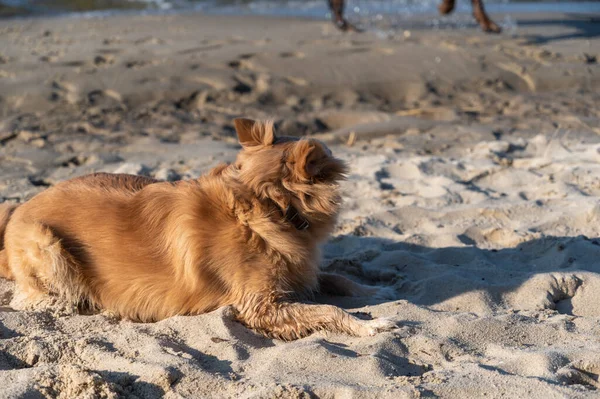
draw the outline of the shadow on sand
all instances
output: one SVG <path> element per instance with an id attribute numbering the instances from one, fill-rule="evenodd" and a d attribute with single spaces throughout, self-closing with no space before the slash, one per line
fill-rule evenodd
<path id="1" fill-rule="evenodd" d="M 569 31 L 556 33 L 531 35 L 527 36 L 530 44 L 543 45 L 559 41 L 577 39 L 591 40 L 600 37 L 600 15 L 567 14 L 565 18 L 549 19 L 544 20 L 534 19 L 517 19 L 518 26 L 523 27 L 548 27 L 559 26 L 567 29 Z M 553 32 L 554 30 L 548 28 L 548 32 Z M 592 63 L 592 59 L 588 62 Z"/>
<path id="2" fill-rule="evenodd" d="M 344 275 L 364 284 L 382 286 L 394 294 L 396 300 L 404 299 L 417 305 L 428 306 L 438 305 L 468 292 L 476 292 L 490 310 L 510 307 L 517 308 L 521 305 L 530 309 L 536 306 L 543 308 L 555 309 L 561 313 L 576 314 L 572 301 L 575 296 L 581 294 L 580 287 L 586 286 L 586 296 L 593 295 L 593 287 L 600 289 L 600 239 L 591 239 L 585 236 L 567 237 L 548 236 L 522 243 L 513 248 L 495 249 L 482 249 L 475 246 L 464 236 L 465 247 L 430 248 L 420 245 L 378 238 L 347 235 L 338 237 L 325 246 L 322 270 Z M 371 298 L 350 298 L 320 297 L 319 302 L 326 302 L 345 307 L 359 307 L 387 302 L 386 300 Z M 586 314 L 595 313 L 598 309 L 585 308 Z M 540 303 L 531 303 L 532 298 L 538 298 Z M 460 312 L 471 310 L 457 308 Z M 508 303 L 507 298 L 513 299 L 513 303 Z"/>

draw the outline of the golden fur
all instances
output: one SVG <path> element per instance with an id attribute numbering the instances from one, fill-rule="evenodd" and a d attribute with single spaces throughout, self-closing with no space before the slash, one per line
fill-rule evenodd
<path id="1" fill-rule="evenodd" d="M 199 179 L 172 183 L 137 176 L 99 173 L 63 182 L 41 193 L 18 207 L 0 206 L 0 274 L 16 280 L 15 306 L 34 306 L 49 298 L 58 298 L 72 305 L 86 305 L 109 310 L 121 316 L 140 321 L 155 321 L 174 315 L 199 314 L 232 304 L 238 320 L 267 336 L 288 340 L 306 336 L 317 329 L 366 336 L 394 326 L 387 320 L 360 320 L 334 306 L 295 302 L 318 290 L 348 295 L 374 294 L 376 289 L 359 285 L 339 276 L 318 273 L 319 246 L 333 229 L 341 200 L 337 184 L 346 171 L 345 165 L 333 156 L 324 144 L 312 139 L 275 138 L 272 124 L 237 118 L 235 123 L 242 149 L 233 165 L 220 165 Z M 290 206 L 311 226 L 304 230 L 297 229 L 285 215 Z"/>

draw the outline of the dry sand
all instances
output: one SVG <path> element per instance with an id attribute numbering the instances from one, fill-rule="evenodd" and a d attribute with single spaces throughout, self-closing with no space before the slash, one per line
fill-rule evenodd
<path id="1" fill-rule="evenodd" d="M 596 397 L 600 384 L 600 152 L 600 66 L 600 26 L 577 15 L 518 16 L 518 29 L 499 36 L 487 36 L 474 29 L 432 31 L 415 25 L 385 37 L 374 33 L 341 35 L 327 22 L 195 15 L 123 16 L 89 20 L 64 18 L 0 21 L 0 201 L 22 201 L 61 180 L 94 171 L 114 171 L 144 174 L 164 179 L 193 178 L 223 160 L 232 160 L 237 150 L 231 123 L 232 117 L 276 118 L 281 133 L 296 135 L 313 134 L 330 143 L 334 152 L 350 162 L 353 170 L 345 186 L 347 203 L 334 236 L 324 248 L 322 267 L 367 284 L 382 285 L 390 299 L 322 297 L 318 300 L 374 317 L 389 316 L 398 322 L 398 330 L 367 338 L 318 334 L 289 344 L 264 338 L 233 321 L 228 308 L 194 317 L 176 317 L 149 325 L 118 320 L 105 314 L 81 315 L 11 310 L 12 283 L 0 280 L 0 397 L 163 397 L 358 398 L 447 397 L 573 398 Z"/>

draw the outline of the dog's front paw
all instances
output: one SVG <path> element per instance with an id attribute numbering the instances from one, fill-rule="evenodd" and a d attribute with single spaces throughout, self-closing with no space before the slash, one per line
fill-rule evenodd
<path id="1" fill-rule="evenodd" d="M 363 336 L 373 336 L 381 332 L 390 331 L 397 328 L 397 324 L 390 318 L 385 317 L 366 321 L 364 321 L 364 331 Z"/>
<path id="2" fill-rule="evenodd" d="M 17 289 L 10 303 L 11 308 L 18 311 L 47 311 L 57 315 L 73 315 L 78 313 L 75 304 L 63 298 L 32 290 L 25 292 Z"/>

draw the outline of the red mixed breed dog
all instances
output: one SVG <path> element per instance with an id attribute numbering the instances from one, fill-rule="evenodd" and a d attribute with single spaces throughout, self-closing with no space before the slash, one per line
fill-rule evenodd
<path id="1" fill-rule="evenodd" d="M 0 273 L 16 281 L 15 307 L 34 307 L 58 300 L 69 305 L 86 305 L 138 321 L 155 321 L 172 316 L 204 313 L 231 304 L 239 321 L 267 336 L 287 340 L 299 338 L 320 330 L 363 336 L 394 328 L 394 324 L 387 319 L 361 320 L 334 306 L 295 302 L 310 297 L 315 291 L 352 296 L 376 294 L 379 289 L 360 285 L 340 276 L 318 272 L 319 246 L 328 236 L 335 224 L 341 200 L 338 185 L 346 170 L 345 164 L 334 157 L 325 145 L 315 140 L 275 137 L 272 124 L 237 118 L 235 125 L 242 149 L 233 164 L 220 166 L 196 180 L 171 183 L 133 175 L 95 174 L 60 183 L 19 206 L 4 206 L 0 211 Z"/>

